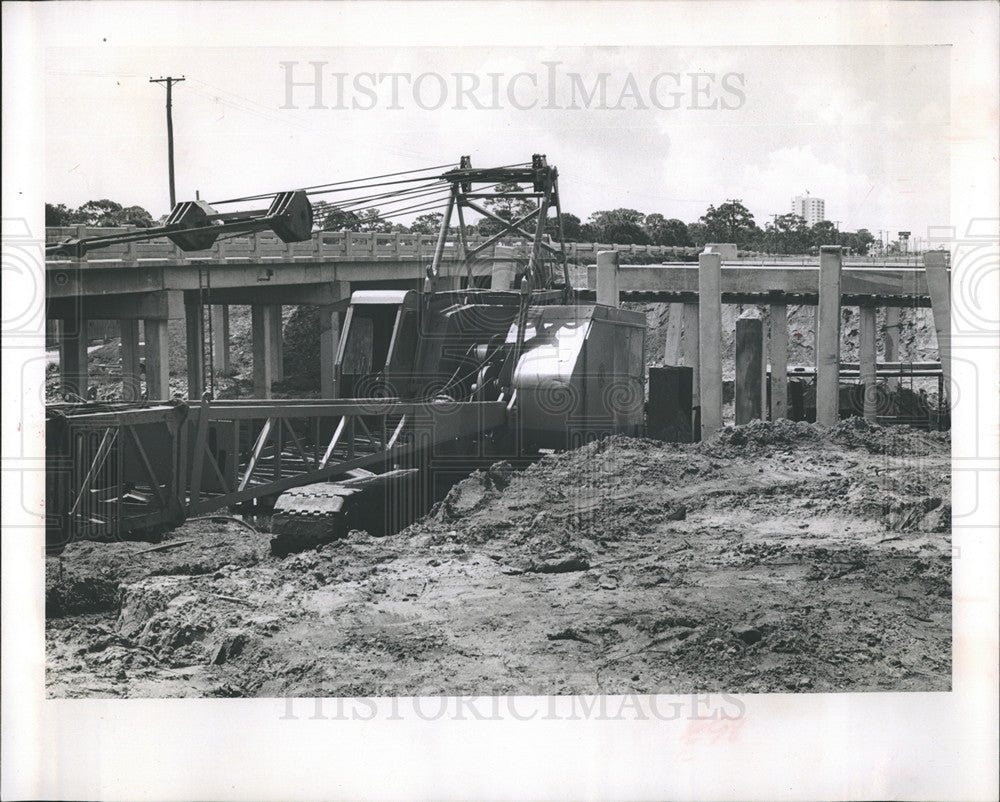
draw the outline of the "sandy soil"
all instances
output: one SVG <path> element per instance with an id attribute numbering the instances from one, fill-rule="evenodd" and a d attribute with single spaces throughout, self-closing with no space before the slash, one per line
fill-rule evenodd
<path id="1" fill-rule="evenodd" d="M 951 683 L 951 583 L 949 447 L 948 435 L 875 427 L 855 418 L 829 431 L 785 421 L 731 428 L 707 443 L 680 446 L 617 437 L 544 460 L 517 474 L 499 466 L 466 479 L 431 514 L 398 535 L 377 539 L 359 532 L 321 549 L 279 559 L 268 555 L 268 537 L 228 521 L 190 521 L 153 552 L 149 543 L 76 543 L 47 561 L 47 688 L 53 697 L 304 696 L 723 692 L 949 690 Z"/>

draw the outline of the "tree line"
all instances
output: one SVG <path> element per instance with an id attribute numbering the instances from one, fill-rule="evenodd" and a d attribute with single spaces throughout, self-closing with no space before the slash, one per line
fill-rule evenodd
<path id="1" fill-rule="evenodd" d="M 656 213 L 645 214 L 635 209 L 624 208 L 596 211 L 584 222 L 578 216 L 566 212 L 546 219 L 545 233 L 558 239 L 560 224 L 565 241 L 686 247 L 701 247 L 710 242 L 736 243 L 740 250 L 779 254 L 803 254 L 824 245 L 840 244 L 859 256 L 868 254 L 876 240 L 869 230 L 839 231 L 833 223 L 825 220 L 809 226 L 804 218 L 794 214 L 775 215 L 762 229 L 740 199 L 729 199 L 718 206 L 711 205 L 697 221 L 688 223 Z M 360 211 L 341 208 L 323 200 L 312 204 L 316 230 L 397 233 L 437 234 L 444 216 L 439 212 L 426 212 L 417 216 L 408 224 L 393 222 L 391 215 L 373 207 Z M 148 211 L 138 206 L 125 207 L 107 198 L 88 202 L 76 209 L 46 203 L 46 226 L 66 226 L 73 225 L 150 227 L 156 223 Z M 533 200 L 514 196 L 487 200 L 486 205 L 493 214 L 506 221 L 518 220 L 534 209 Z M 501 223 L 489 218 L 465 226 L 468 235 L 491 236 L 501 230 Z M 499 192 L 518 192 L 522 189 L 514 183 L 497 186 Z"/>

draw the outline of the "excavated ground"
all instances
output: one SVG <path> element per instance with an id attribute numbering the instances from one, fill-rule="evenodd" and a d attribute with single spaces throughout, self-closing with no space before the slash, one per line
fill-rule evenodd
<path id="1" fill-rule="evenodd" d="M 951 685 L 951 580 L 949 442 L 946 435 L 872 426 L 855 418 L 828 431 L 788 421 L 731 428 L 707 443 L 684 446 L 618 437 L 548 458 L 517 474 L 499 465 L 461 482 L 431 514 L 398 535 L 377 539 L 358 532 L 321 549 L 279 559 L 268 556 L 268 538 L 231 522 L 190 521 L 154 552 L 147 543 L 75 543 L 47 563 L 47 688 L 53 697 L 340 696 L 828 691 L 947 691 Z"/>

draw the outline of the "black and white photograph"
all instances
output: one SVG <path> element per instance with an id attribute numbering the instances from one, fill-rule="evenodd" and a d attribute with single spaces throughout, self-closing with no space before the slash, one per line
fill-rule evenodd
<path id="1" fill-rule="evenodd" d="M 823 799 L 991 799 L 997 794 L 997 338 L 998 331 L 997 5 L 988 3 L 276 3 L 4 3 L 4 797 L 74 799 Z"/>

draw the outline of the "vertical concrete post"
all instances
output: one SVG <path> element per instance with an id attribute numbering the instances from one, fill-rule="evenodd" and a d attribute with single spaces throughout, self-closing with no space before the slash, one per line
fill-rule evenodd
<path id="1" fill-rule="evenodd" d="M 63 391 L 73 393 L 82 398 L 86 398 L 88 377 L 87 334 L 87 320 L 78 314 L 59 321 L 59 359 L 60 379 Z"/>
<path id="2" fill-rule="evenodd" d="M 697 303 L 684 303 L 683 308 L 683 337 L 682 341 L 684 365 L 693 368 L 692 405 L 697 408 L 700 404 L 699 340 L 699 307 Z"/>
<path id="3" fill-rule="evenodd" d="M 229 321 L 229 308 L 227 304 L 211 306 L 213 341 L 213 356 L 214 368 L 217 375 L 227 375 L 231 372 Z"/>
<path id="4" fill-rule="evenodd" d="M 763 419 L 762 394 L 763 358 L 763 322 L 756 308 L 749 308 L 736 320 L 735 353 L 735 419 L 737 425 Z"/>
<path id="5" fill-rule="evenodd" d="M 895 306 L 886 308 L 883 342 L 884 346 L 884 362 L 893 362 L 900 361 L 900 352 L 899 348 L 900 336 L 900 309 Z M 891 376 L 887 381 L 887 385 L 890 392 L 897 391 L 899 384 L 899 379 Z"/>
<path id="6" fill-rule="evenodd" d="M 145 356 L 147 399 L 152 400 L 165 400 L 170 397 L 169 378 L 168 321 L 164 319 L 146 319 L 143 324 L 145 347 Z"/>
<path id="7" fill-rule="evenodd" d="M 839 419 L 840 328 L 842 254 L 839 246 L 822 246 L 820 257 L 819 286 L 819 301 L 817 313 L 816 356 L 816 395 L 817 423 L 824 426 L 834 426 Z"/>
<path id="8" fill-rule="evenodd" d="M 683 304 L 679 303 L 671 303 L 668 307 L 668 312 L 664 353 L 664 364 L 674 366 L 678 365 L 682 332 Z"/>
<path id="9" fill-rule="evenodd" d="M 334 366 L 340 338 L 340 322 L 336 305 L 322 305 L 318 307 L 320 334 L 320 389 L 322 398 L 336 398 L 336 393 Z"/>
<path id="10" fill-rule="evenodd" d="M 930 295 L 940 362 L 942 367 L 944 392 L 945 398 L 942 402 L 950 404 L 951 378 L 951 315 L 949 255 L 946 251 L 931 251 L 924 254 L 924 263 L 929 294 Z"/>
<path id="11" fill-rule="evenodd" d="M 859 331 L 859 359 L 860 377 L 863 387 L 863 415 L 866 420 L 874 422 L 877 416 L 877 385 L 876 362 L 876 310 L 874 306 L 867 305 L 860 308 Z"/>
<path id="12" fill-rule="evenodd" d="M 266 305 L 254 303 L 251 307 L 253 365 L 253 383 L 254 397 L 264 399 L 271 398 L 273 359 L 271 352 L 273 345 L 273 336 L 271 332 L 273 318 Z"/>
<path id="13" fill-rule="evenodd" d="M 597 303 L 609 306 L 618 307 L 620 303 L 619 278 L 619 270 L 620 256 L 617 251 L 600 251 L 597 257 L 597 278 L 596 299 Z"/>
<path id="14" fill-rule="evenodd" d="M 270 333 L 272 340 L 271 348 L 272 368 L 272 381 L 283 381 L 283 340 L 282 309 L 281 305 L 270 305 L 267 312 L 271 316 Z"/>
<path id="15" fill-rule="evenodd" d="M 199 400 L 205 388 L 204 349 L 205 338 L 203 314 L 203 306 L 194 298 L 190 298 L 188 293 L 185 293 L 186 350 L 187 368 L 188 399 L 192 401 Z"/>
<path id="16" fill-rule="evenodd" d="M 139 400 L 141 396 L 140 364 L 139 353 L 139 320 L 119 320 L 120 347 L 122 386 L 122 399 L 129 401 Z"/>
<path id="17" fill-rule="evenodd" d="M 787 400 L 787 351 L 788 345 L 787 308 L 785 303 L 773 303 L 769 307 L 770 329 L 769 354 L 771 369 L 771 393 L 770 410 L 771 420 L 776 420 L 788 417 Z"/>
<path id="18" fill-rule="evenodd" d="M 705 251 L 699 255 L 699 375 L 701 419 L 701 436 L 704 441 L 722 427 L 721 302 L 721 254 Z"/>

